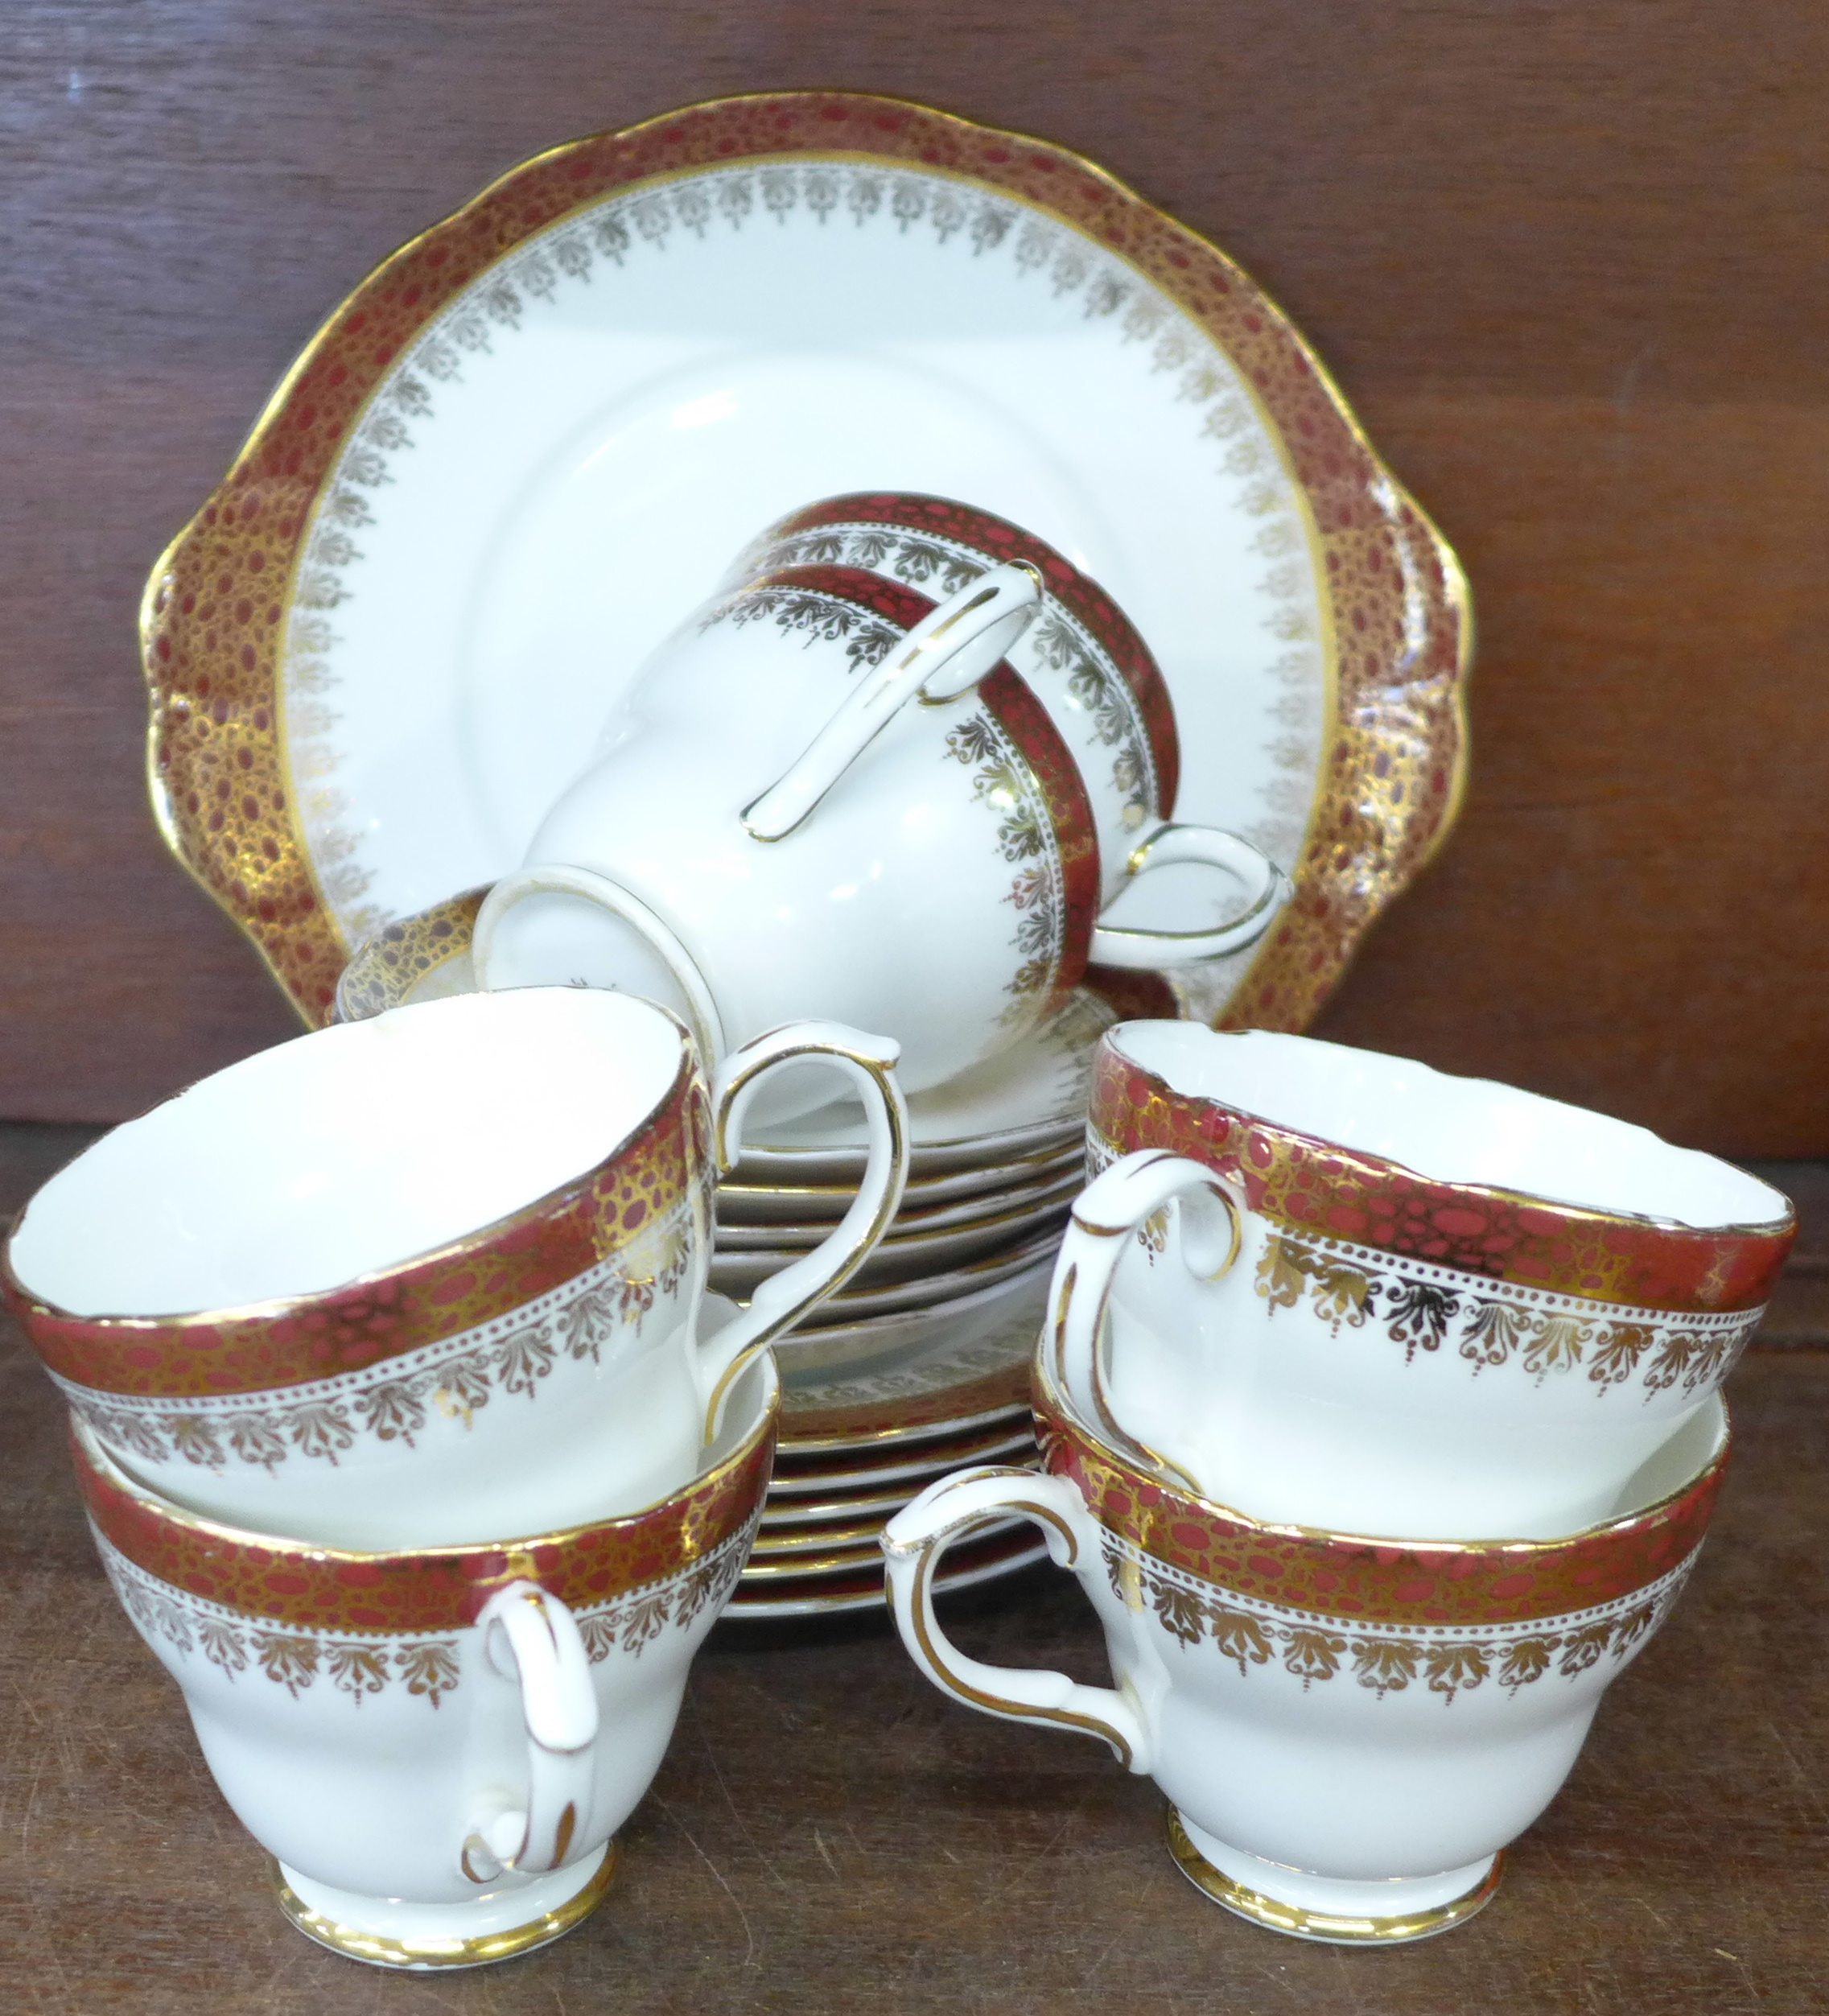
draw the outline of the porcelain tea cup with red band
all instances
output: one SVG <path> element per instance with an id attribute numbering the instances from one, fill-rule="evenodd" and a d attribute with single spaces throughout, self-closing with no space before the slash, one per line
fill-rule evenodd
<path id="1" fill-rule="evenodd" d="M 1257 1519 L 1170 1484 L 1092 1429 L 1061 1399 L 1044 1362 L 1037 1367 L 1036 1407 L 1044 1473 L 995 1468 L 963 1470 L 934 1483 L 888 1524 L 884 1540 L 895 1622 L 912 1658 L 939 1688 L 983 1713 L 1102 1737 L 1130 1771 L 1153 1779 L 1171 1803 L 1168 1830 L 1173 1858 L 1205 1894 L 1257 1923 L 1298 1936 L 1345 1944 L 1394 1944 L 1447 1930 L 1487 1902 L 1498 1879 L 1500 1852 L 1547 1806 L 1573 1765 L 1604 1690 L 1649 1642 L 1677 1598 L 1700 1547 L 1727 1455 L 1726 1410 L 1715 1395 L 1655 1452 L 1625 1490 L 1620 1515 L 1557 1540 L 1452 1541 L 1380 1538 Z M 979 1663 L 951 1645 L 935 1618 L 931 1589 L 949 1546 L 1014 1515 L 1040 1527 L 1057 1564 L 1074 1573 L 1102 1623 L 1116 1688 Z"/>
<path id="2" fill-rule="evenodd" d="M 734 1053 L 709 1090 L 690 1037 L 671 1015 L 633 997 L 587 990 L 537 989 L 434 1000 L 301 1037 L 229 1068 L 102 1139 L 43 1187 L 23 1214 L 6 1249 L 5 1285 L 35 1346 L 80 1416 L 123 1466 L 182 1506 L 237 1524 L 337 1546 L 430 1546 L 560 1526 L 645 1504 L 690 1478 L 735 1372 L 855 1272 L 895 1213 L 906 1177 L 906 1109 L 893 1078 L 894 1046 L 827 1023 L 790 1026 Z M 759 1288 L 747 1310 L 715 1328 L 703 1313 L 715 1179 L 739 1152 L 748 1102 L 772 1073 L 811 1066 L 863 1099 L 871 1128 L 869 1166 L 856 1200 L 826 1243 Z"/>
<path id="3" fill-rule="evenodd" d="M 713 1054 L 785 1019 L 819 1013 L 883 1031 L 900 1042 L 902 1082 L 910 1092 L 945 1081 L 1017 1041 L 1097 962 L 1143 967 L 1219 956 L 1263 934 L 1285 892 L 1276 867 L 1234 835 L 1150 820 L 1139 830 L 1108 790 L 1096 802 L 1057 719 L 1003 657 L 1040 608 L 1040 571 L 1026 563 L 989 567 L 939 605 L 905 583 L 851 566 L 790 566 L 746 579 L 698 612 L 644 666 L 598 758 L 558 801 L 533 839 L 524 868 L 496 883 L 476 917 L 473 959 L 484 987 L 578 981 L 648 993 L 687 1016 Z M 1238 914 L 1188 934 L 1108 930 L 1097 921 L 1110 890 L 1145 872 L 1192 863 L 1218 868 Z"/>
<path id="4" fill-rule="evenodd" d="M 855 568 L 897 582 L 925 596 L 955 596 L 1011 563 L 1033 569 L 1040 590 L 1040 605 L 1029 626 L 1004 643 L 1004 660 L 1046 709 L 1083 777 L 1102 841 L 1102 901 L 1112 901 L 1126 882 L 1126 835 L 1133 847 L 1173 814 L 1181 768 L 1177 726 L 1166 681 L 1142 635 L 1106 592 L 1052 546 L 997 514 L 957 501 L 914 493 L 877 492 L 836 496 L 796 510 L 768 527 L 738 561 L 725 585 L 731 589 L 795 567 Z"/>
<path id="5" fill-rule="evenodd" d="M 719 1437 L 696 1474 L 649 1506 L 562 1530 L 446 1548 L 343 1552 L 202 1519 L 131 1479 L 77 1416 L 73 1424 L 77 1475 L 102 1563 L 133 1623 L 182 1691 L 207 1763 L 230 1808 L 272 1856 L 281 1907 L 300 1930 L 352 1958 L 416 1970 L 475 1965 L 532 1949 L 570 1928 L 599 1902 L 613 1870 L 612 1836 L 647 1790 L 670 1739 L 691 1659 L 735 1586 L 756 1531 L 771 1471 L 780 1391 L 776 1369 L 765 1354 L 738 1377 Z"/>
<path id="6" fill-rule="evenodd" d="M 1131 1021 L 1106 1033 L 1095 1062 L 1088 1141 L 1097 1178 L 1077 1205 L 1055 1276 L 1062 1385 L 1088 1417 L 1201 1490 L 1257 1515 L 1380 1533 L 1547 1536 L 1610 1515 L 1625 1480 L 1714 1391 L 1754 1330 L 1794 1233 L 1785 1196 L 1742 1170 L 1617 1120 L 1485 1081 L 1454 1078 L 1419 1064 L 1297 1037 Z"/>

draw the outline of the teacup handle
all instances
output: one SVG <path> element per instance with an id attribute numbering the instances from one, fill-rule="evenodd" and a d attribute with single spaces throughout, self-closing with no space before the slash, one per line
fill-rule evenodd
<path id="1" fill-rule="evenodd" d="M 805 820 L 847 768 L 915 693 L 933 704 L 957 699 L 992 670 L 1032 619 L 1040 605 L 1042 590 L 1040 574 L 1024 563 L 994 567 L 933 611 L 904 637 L 899 647 L 850 693 L 788 772 L 746 807 L 742 815 L 746 831 L 759 841 L 783 839 Z"/>
<path id="2" fill-rule="evenodd" d="M 893 1070 L 900 1052 L 898 1043 L 834 1022 L 807 1020 L 788 1024 L 742 1045 L 719 1068 L 712 1093 L 715 1150 L 719 1174 L 727 1174 L 737 1161 L 746 1111 L 772 1072 L 789 1063 L 825 1062 L 850 1082 L 863 1100 L 869 1140 L 867 1164 L 859 1192 L 834 1232 L 809 1253 L 756 1287 L 747 1311 L 699 1342 L 695 1364 L 705 1414 L 704 1441 L 708 1447 L 717 1437 L 725 1400 L 735 1379 L 751 1359 L 851 1277 L 879 1241 L 900 1206 L 908 1174 L 908 1108 Z"/>
<path id="3" fill-rule="evenodd" d="M 1216 1283 L 1238 1260 L 1250 1206 L 1243 1190 L 1234 1180 L 1196 1161 L 1158 1148 L 1130 1152 L 1102 1172 L 1074 1203 L 1051 1284 L 1047 1348 L 1052 1350 L 1054 1379 L 1061 1391 L 1118 1447 L 1200 1491 L 1199 1482 L 1166 1458 L 1139 1442 L 1115 1420 L 1106 1390 L 1104 1321 L 1115 1271 L 1139 1227 L 1172 1201 L 1182 1202 L 1182 1258 L 1196 1279 Z"/>
<path id="4" fill-rule="evenodd" d="M 1025 1670 L 990 1665 L 962 1654 L 941 1632 L 933 1610 L 932 1585 L 946 1548 L 979 1527 L 1014 1513 L 1040 1526 L 1055 1565 L 1075 1572 L 1100 1556 L 1099 1534 L 1077 1488 L 1065 1480 L 1011 1468 L 981 1466 L 955 1472 L 930 1486 L 888 1523 L 882 1536 L 890 1604 L 902 1641 L 916 1664 L 938 1688 L 966 1705 L 1000 1718 L 1069 1729 L 1102 1738 L 1131 1772 L 1148 1774 L 1153 1750 L 1146 1727 L 1133 1701 L 1115 1689 L 1085 1685 L 1050 1669 Z"/>
<path id="5" fill-rule="evenodd" d="M 459 1853 L 463 1874 L 478 1884 L 492 1882 L 506 1869 L 529 1875 L 560 1869 L 570 1854 L 580 1819 L 589 1812 L 599 1717 L 589 1659 L 575 1619 L 564 1602 L 534 1583 L 521 1580 L 501 1589 L 486 1602 L 477 1619 L 485 1655 L 499 1675 L 517 1682 L 527 1738 L 528 1788 L 525 1806 L 504 1805 L 476 1820 Z"/>
<path id="6" fill-rule="evenodd" d="M 1127 969 L 1147 969 L 1203 962 L 1253 943 L 1264 934 L 1290 893 L 1290 884 L 1279 867 L 1248 841 L 1217 828 L 1166 822 L 1137 846 L 1127 860 L 1127 872 L 1132 880 L 1153 868 L 1183 862 L 1219 868 L 1250 891 L 1246 909 L 1222 926 L 1186 931 L 1097 925 L 1093 933 L 1089 957 L 1094 963 Z"/>
<path id="7" fill-rule="evenodd" d="M 546 894 L 565 895 L 593 905 L 628 926 L 648 946 L 679 990 L 701 1056 L 709 1062 L 724 1054 L 724 1030 L 716 1002 L 694 958 L 663 918 L 620 884 L 593 870 L 563 864 L 535 864 L 509 872 L 491 886 L 476 913 L 471 941 L 472 966 L 478 988 L 491 992 L 505 982 L 497 964 L 498 932 L 503 920 L 515 906 L 529 897 Z"/>

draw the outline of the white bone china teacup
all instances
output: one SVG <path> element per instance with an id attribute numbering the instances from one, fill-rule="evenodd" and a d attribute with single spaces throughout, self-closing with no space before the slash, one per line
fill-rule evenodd
<path id="1" fill-rule="evenodd" d="M 686 1031 L 651 1003 L 595 990 L 535 989 L 430 1001 L 306 1035 L 229 1068 L 102 1139 L 46 1185 L 26 1209 L 6 1247 L 6 1287 L 35 1346 L 80 1417 L 122 1466 L 181 1505 L 236 1524 L 344 1547 L 436 1546 L 562 1526 L 646 1503 L 690 1478 L 735 1372 L 855 1272 L 896 1211 L 906 1175 L 905 1108 L 892 1075 L 893 1047 L 830 1024 L 802 1024 L 760 1039 L 729 1057 L 709 1092 Z M 772 1072 L 812 1067 L 863 1099 L 871 1130 L 870 1167 L 847 1216 L 824 1244 L 759 1288 L 748 1310 L 714 1329 L 704 1310 L 715 1174 L 736 1156 L 748 1102 Z"/>

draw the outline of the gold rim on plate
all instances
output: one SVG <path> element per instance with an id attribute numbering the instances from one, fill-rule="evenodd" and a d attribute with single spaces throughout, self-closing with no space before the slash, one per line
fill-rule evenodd
<path id="1" fill-rule="evenodd" d="M 253 941 L 308 1024 L 326 1020 L 348 951 L 301 834 L 301 791 L 287 757 L 279 659 L 286 616 L 317 591 L 305 554 L 327 479 L 408 344 L 462 292 L 533 237 L 613 196 L 731 167 L 838 160 L 914 169 L 1018 204 L 1120 265 L 1201 331 L 1234 365 L 1299 497 L 1319 593 L 1327 695 L 1322 757 L 1294 876 L 1296 893 L 1224 1006 L 1226 1025 L 1300 1029 L 1334 986 L 1363 931 L 1427 860 L 1453 821 L 1466 772 L 1463 687 L 1472 647 L 1468 587 L 1452 551 L 1377 458 L 1333 381 L 1287 318 L 1225 254 L 1093 163 L 1061 146 L 884 96 L 814 90 L 710 101 L 551 149 L 518 167 L 381 263 L 332 314 L 282 380 L 224 480 L 151 570 L 139 626 L 150 699 L 149 782 L 156 818 L 171 850 Z"/>

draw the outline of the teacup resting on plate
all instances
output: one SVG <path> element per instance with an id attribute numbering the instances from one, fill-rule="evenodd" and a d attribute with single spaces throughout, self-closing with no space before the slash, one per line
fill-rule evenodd
<path id="1" fill-rule="evenodd" d="M 1094 1069 L 1088 1144 L 1098 1177 L 1078 1203 L 1057 1264 L 1054 1341 L 1057 1378 L 1085 1416 L 1203 1491 L 1258 1516 L 1369 1532 L 1482 1537 L 1554 1536 L 1604 1515 L 1628 1476 L 1709 1399 L 1754 1329 L 1795 1231 L 1788 1200 L 1745 1172 L 1619 1121 L 1498 1085 L 1296 1036 L 1217 1033 L 1189 1024 L 1130 1021 L 1106 1032 Z"/>
<path id="2" fill-rule="evenodd" d="M 134 1482 L 79 1419 L 75 1428 L 76 1471 L 104 1566 L 137 1629 L 182 1689 L 207 1763 L 234 1813 L 276 1860 L 281 1907 L 302 1931 L 351 1957 L 410 1969 L 476 1965 L 543 1945 L 588 1914 L 611 1878 L 614 1833 L 651 1783 L 674 1729 L 691 1658 L 735 1587 L 753 1538 L 770 1474 L 778 1408 L 778 1377 L 766 1354 L 737 1379 L 719 1435 L 698 1472 L 649 1506 L 557 1531 L 435 1549 L 338 1552 L 212 1523 Z"/>
<path id="3" fill-rule="evenodd" d="M 1049 708 L 1002 658 L 1041 606 L 1043 573 L 1029 562 L 987 567 L 939 606 L 914 588 L 855 565 L 794 565 L 747 579 L 699 612 L 649 662 L 627 697 L 603 752 L 561 798 L 536 833 L 522 869 L 497 883 L 476 917 L 473 958 L 483 986 L 579 981 L 649 994 L 687 1016 L 713 1053 L 782 1020 L 814 1012 L 881 1029 L 901 1044 L 904 1085 L 913 1091 L 947 1079 L 1019 1039 L 1094 961 L 1135 967 L 1213 958 L 1252 942 L 1268 927 L 1285 888 L 1279 871 L 1253 847 L 1217 830 L 1165 824 L 1143 791 L 1116 789 L 1112 751 L 1086 729 L 1076 748 Z M 1230 921 L 1185 932 L 1111 930 L 1096 920 L 1113 893 L 1145 872 L 1193 863 L 1217 869 L 1244 905 Z M 1076 704 L 1118 716 L 1115 673 Z M 1102 771 L 1096 797 L 1080 762 L 1097 748 Z"/>
<path id="4" fill-rule="evenodd" d="M 299 1037 L 225 1070 L 105 1137 L 44 1186 L 23 1215 L 6 1248 L 6 1288 L 36 1349 L 87 1426 L 120 1463 L 183 1506 L 258 1530 L 346 1547 L 438 1546 L 560 1526 L 645 1504 L 690 1478 L 736 1371 L 855 1272 L 895 1213 L 906 1175 L 905 1111 L 892 1071 L 894 1047 L 833 1024 L 801 1024 L 757 1041 L 728 1058 L 710 1094 L 685 1029 L 653 1004 L 596 990 L 534 989 L 431 1001 Z M 758 1289 L 749 1309 L 714 1330 L 702 1315 L 715 1170 L 735 1160 L 748 1102 L 771 1072 L 816 1065 L 863 1098 L 872 1140 L 863 1187 L 828 1240 Z"/>
<path id="5" fill-rule="evenodd" d="M 1312 1940 L 1390 1945 L 1444 1931 L 1481 1907 L 1497 1882 L 1499 1853 L 1551 1801 L 1574 1762 L 1604 1688 L 1650 1639 L 1679 1594 L 1702 1541 L 1727 1456 L 1726 1408 L 1711 1396 L 1627 1483 L 1612 1517 L 1558 1540 L 1489 1542 L 1382 1538 L 1259 1520 L 1172 1486 L 1083 1421 L 1053 1387 L 1044 1361 L 1036 1369 L 1036 1415 L 1045 1475 L 999 1468 L 960 1471 L 933 1484 L 889 1523 L 884 1538 L 893 1614 L 908 1651 L 935 1685 L 982 1713 L 1103 1737 L 1130 1771 L 1152 1777 L 1172 1804 L 1168 1828 L 1174 1859 L 1205 1894 L 1257 1923 Z M 1102 1622 L 1117 1690 L 1076 1684 L 1059 1672 L 1005 1669 L 962 1656 L 941 1634 L 930 1597 L 947 1546 L 1014 1514 L 1040 1527 L 1056 1564 L 1073 1570 Z"/>

